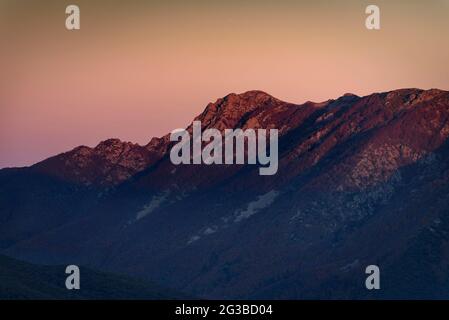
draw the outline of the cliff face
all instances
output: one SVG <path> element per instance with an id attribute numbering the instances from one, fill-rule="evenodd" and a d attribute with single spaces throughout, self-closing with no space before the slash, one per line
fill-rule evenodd
<path id="1" fill-rule="evenodd" d="M 169 135 L 152 139 L 145 147 L 110 139 L 93 148 L 80 147 L 26 169 L 0 170 L 0 203 L 4 209 L 0 215 L 1 247 L 8 254 L 38 262 L 76 262 L 145 277 L 196 296 L 212 298 L 305 298 L 448 297 L 449 233 L 449 147 L 449 92 L 438 90 L 403 89 L 360 97 L 350 94 L 320 103 L 308 102 L 300 105 L 283 102 L 261 91 L 232 94 L 207 105 L 204 111 L 193 120 L 200 120 L 204 129 L 273 128 L 279 129 L 279 170 L 274 176 L 259 176 L 258 165 L 173 165 L 169 158 Z M 386 282 L 381 292 L 364 291 L 364 268 L 370 264 L 378 264 Z"/>

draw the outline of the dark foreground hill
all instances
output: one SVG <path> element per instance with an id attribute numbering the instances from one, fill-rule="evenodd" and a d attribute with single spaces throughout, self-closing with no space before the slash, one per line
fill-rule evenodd
<path id="1" fill-rule="evenodd" d="M 183 297 L 182 295 L 170 290 L 165 289 L 146 281 L 136 279 L 126 276 L 100 272 L 84 268 L 80 268 L 81 278 L 81 286 L 80 290 L 67 290 L 65 286 L 65 267 L 61 266 L 41 266 L 35 265 L 0 255 L 0 299 L 174 299 Z"/>

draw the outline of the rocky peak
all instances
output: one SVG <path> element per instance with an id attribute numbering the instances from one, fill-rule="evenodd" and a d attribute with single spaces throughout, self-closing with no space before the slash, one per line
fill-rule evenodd
<path id="1" fill-rule="evenodd" d="M 108 139 L 101 142 L 94 148 L 83 146 L 78 147 L 68 152 L 53 157 L 43 161 L 33 166 L 32 169 L 41 172 L 69 181 L 86 185 L 107 186 L 114 186 L 126 180 L 136 173 L 144 169 L 153 163 L 158 160 L 158 155 L 147 148 L 130 142 L 124 142 L 118 139 Z"/>
<path id="2" fill-rule="evenodd" d="M 201 114 L 194 119 L 201 121 L 205 127 L 213 127 L 221 130 L 227 128 L 235 128 L 240 123 L 242 119 L 267 107 L 274 107 L 282 103 L 284 103 L 262 91 L 254 90 L 239 94 L 232 93 L 224 97 L 219 99 L 214 103 L 209 103 Z"/>
<path id="3" fill-rule="evenodd" d="M 118 139 L 109 139 L 99 143 L 94 149 L 95 154 L 106 159 L 112 163 L 117 163 L 120 159 L 123 154 L 128 152 L 133 149 L 139 149 L 139 145 L 128 142 L 123 142 Z"/>
<path id="4" fill-rule="evenodd" d="M 123 142 L 119 139 L 115 138 L 111 138 L 100 142 L 95 148 L 97 150 L 112 148 L 122 147 L 124 145 L 131 144 L 133 143 L 127 142 Z"/>

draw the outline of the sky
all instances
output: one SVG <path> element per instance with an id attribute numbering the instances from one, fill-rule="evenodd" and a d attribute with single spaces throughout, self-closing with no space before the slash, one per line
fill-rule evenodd
<path id="1" fill-rule="evenodd" d="M 334 1 L 250 0 L 205 1 L 193 0 L 176 1 L 60 0 L 0 0 L 0 167 L 27 166 L 80 145 L 95 146 L 102 140 L 113 138 L 145 144 L 154 136 L 161 136 L 176 128 L 184 127 L 211 102 L 232 92 L 241 93 L 250 90 L 262 90 L 282 100 L 295 103 L 328 100 L 349 92 L 361 95 L 407 87 L 449 89 L 449 0 L 416 1 L 412 0 L 365 1 L 361 0 Z M 79 5 L 81 15 L 81 30 L 69 31 L 65 28 L 65 7 L 71 4 Z M 381 30 L 365 29 L 365 9 L 371 3 L 380 7 Z"/>

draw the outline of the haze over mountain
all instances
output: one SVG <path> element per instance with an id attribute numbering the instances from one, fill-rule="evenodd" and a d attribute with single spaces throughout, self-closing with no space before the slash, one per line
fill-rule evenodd
<path id="1" fill-rule="evenodd" d="M 362 97 L 350 94 L 320 103 L 309 102 L 299 105 L 284 102 L 260 91 L 228 95 L 208 105 L 197 118 L 205 128 L 275 128 L 279 129 L 279 170 L 274 176 L 260 176 L 255 165 L 173 165 L 168 156 L 172 143 L 167 136 L 152 139 L 145 147 L 115 139 L 101 142 L 96 148 L 80 147 L 48 159 L 31 167 L 0 170 L 0 250 L 4 254 L 42 264 L 78 264 L 142 277 L 196 296 L 216 298 L 449 298 L 449 238 L 449 148 L 449 92 L 440 90 L 401 89 Z M 382 290 L 374 292 L 365 290 L 365 267 L 371 264 L 379 265 L 382 276 Z"/>

